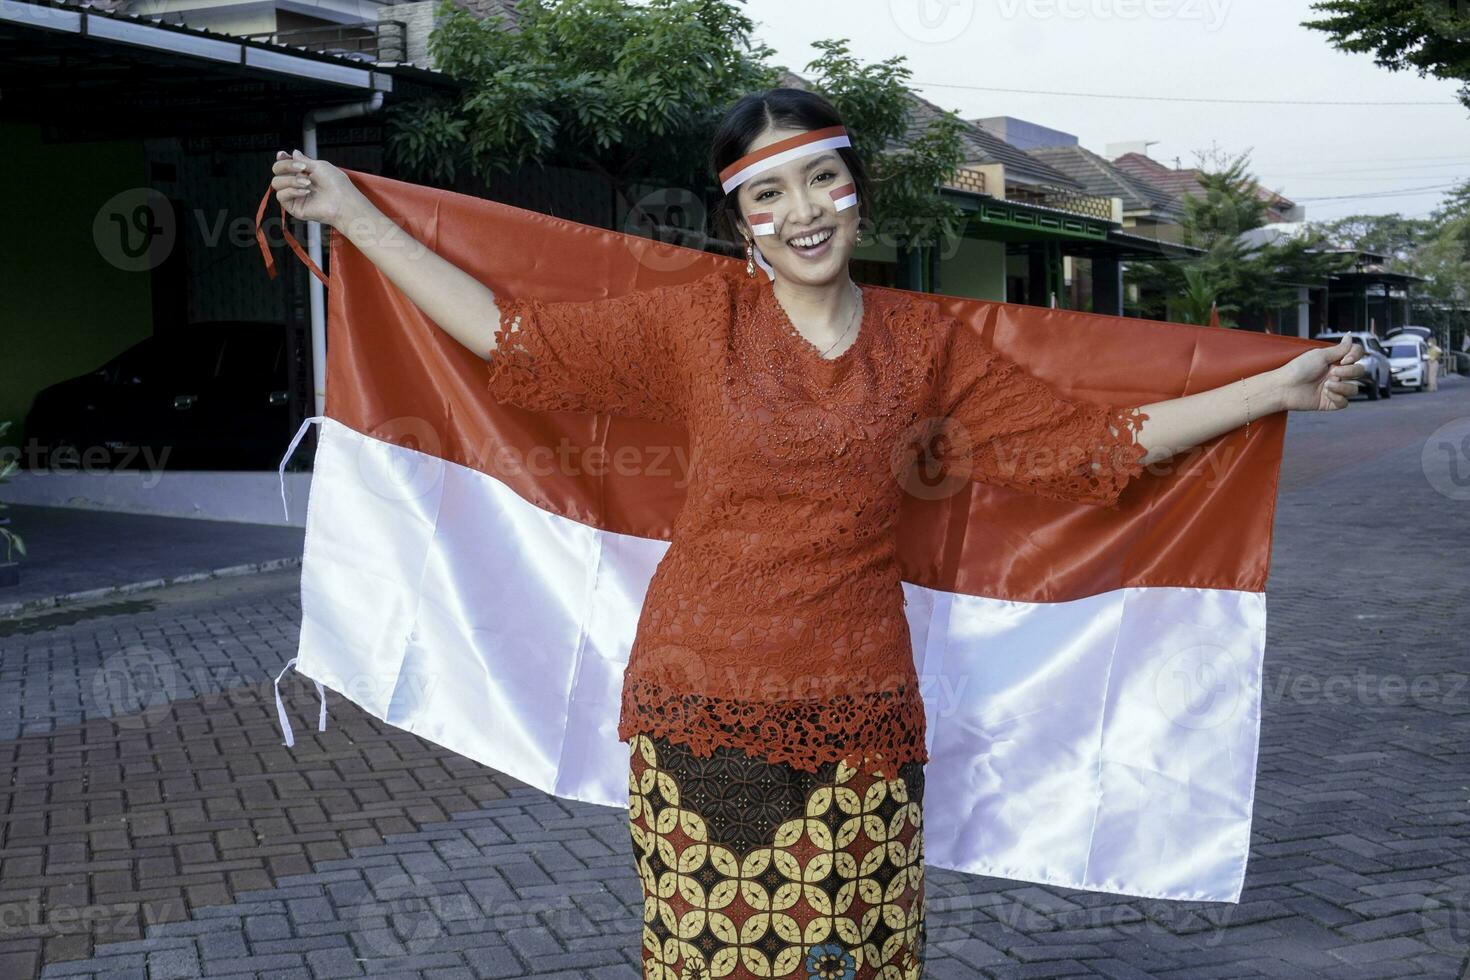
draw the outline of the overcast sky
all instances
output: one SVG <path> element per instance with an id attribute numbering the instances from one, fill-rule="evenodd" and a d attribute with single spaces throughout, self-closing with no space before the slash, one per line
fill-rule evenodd
<path id="1" fill-rule="evenodd" d="M 1325 34 L 1298 26 L 1313 15 L 1308 0 L 747 0 L 745 11 L 757 24 L 757 36 L 777 51 L 775 60 L 800 73 L 818 52 L 809 45 L 816 38 L 847 37 L 854 55 L 866 63 L 904 55 L 915 91 L 966 118 L 1009 115 L 1075 134 L 1085 147 L 1104 154 L 1109 143 L 1157 140 L 1148 153 L 1158 160 L 1190 166 L 1213 143 L 1232 153 L 1251 149 L 1254 171 L 1264 184 L 1307 206 L 1307 219 L 1326 220 L 1357 213 L 1426 214 L 1440 202 L 1443 186 L 1470 178 L 1470 113 L 1454 102 L 1455 83 L 1379 68 L 1370 55 L 1346 54 L 1331 47 Z M 1164 98 L 1373 103 L 1433 102 L 1441 105 L 1301 105 L 1158 101 Z M 1102 98 L 992 91 L 997 88 L 1131 96 Z M 1340 200 L 1312 200 L 1364 194 L 1385 196 Z"/>

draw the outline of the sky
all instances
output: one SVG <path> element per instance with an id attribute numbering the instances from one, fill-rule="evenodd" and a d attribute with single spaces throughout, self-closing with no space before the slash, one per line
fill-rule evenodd
<path id="1" fill-rule="evenodd" d="M 1148 155 L 1169 164 L 1195 165 L 1197 153 L 1216 147 L 1232 155 L 1249 150 L 1252 169 L 1262 184 L 1305 206 L 1307 220 L 1327 221 L 1353 214 L 1428 215 L 1450 185 L 1470 178 L 1470 112 L 1455 101 L 1456 83 L 1380 68 L 1369 54 L 1348 54 L 1332 47 L 1326 34 L 1299 25 L 1315 16 L 1308 0 L 745 0 L 758 38 L 776 51 L 773 60 L 802 75 L 817 52 L 811 41 L 841 36 L 859 61 L 872 64 L 900 54 L 911 71 L 910 87 L 928 100 L 967 119 L 1008 115 L 1077 135 L 1082 145 L 1105 156 L 1109 144 L 1154 140 Z"/>

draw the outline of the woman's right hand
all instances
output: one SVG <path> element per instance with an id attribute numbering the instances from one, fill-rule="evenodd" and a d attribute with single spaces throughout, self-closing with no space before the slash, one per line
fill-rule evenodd
<path id="1" fill-rule="evenodd" d="M 310 158 L 296 149 L 291 155 L 281 150 L 272 166 L 273 177 L 271 185 L 281 206 L 294 218 L 340 227 L 355 212 L 369 203 L 344 172 L 326 160 Z"/>

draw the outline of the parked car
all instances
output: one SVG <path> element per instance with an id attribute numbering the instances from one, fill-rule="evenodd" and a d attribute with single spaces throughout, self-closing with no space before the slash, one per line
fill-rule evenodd
<path id="1" fill-rule="evenodd" d="M 1433 339 L 1433 332 L 1431 328 L 1423 326 L 1409 325 L 1395 327 L 1388 331 L 1385 339 L 1391 338 L 1404 333 L 1416 335 L 1428 340 Z"/>
<path id="2" fill-rule="evenodd" d="M 1428 346 L 1423 338 L 1411 333 L 1401 333 L 1386 339 L 1384 345 L 1388 350 L 1393 371 L 1394 383 L 1422 391 L 1426 390 L 1428 381 Z"/>
<path id="3" fill-rule="evenodd" d="M 1374 335 L 1365 331 L 1349 331 L 1345 332 L 1326 332 L 1318 334 L 1314 339 L 1337 343 L 1346 335 L 1364 349 L 1363 362 L 1368 371 L 1365 377 L 1359 380 L 1360 390 L 1370 400 L 1391 397 L 1393 378 L 1389 353 Z"/>
<path id="4" fill-rule="evenodd" d="M 286 329 L 281 323 L 249 321 L 207 321 L 166 329 L 131 346 L 92 371 L 48 386 L 36 394 L 26 418 L 26 437 L 40 448 L 40 464 L 71 468 L 136 469 L 274 469 L 290 440 Z"/>

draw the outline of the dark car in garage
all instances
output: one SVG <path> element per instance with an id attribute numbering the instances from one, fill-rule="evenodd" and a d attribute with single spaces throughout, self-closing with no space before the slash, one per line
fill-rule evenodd
<path id="1" fill-rule="evenodd" d="M 234 320 L 201 322 L 165 329 L 135 344 L 89 372 L 51 385 L 36 394 L 26 418 L 26 439 L 35 449 L 36 466 L 77 469 L 222 470 L 275 469 L 291 438 L 286 327 L 278 323 Z"/>

